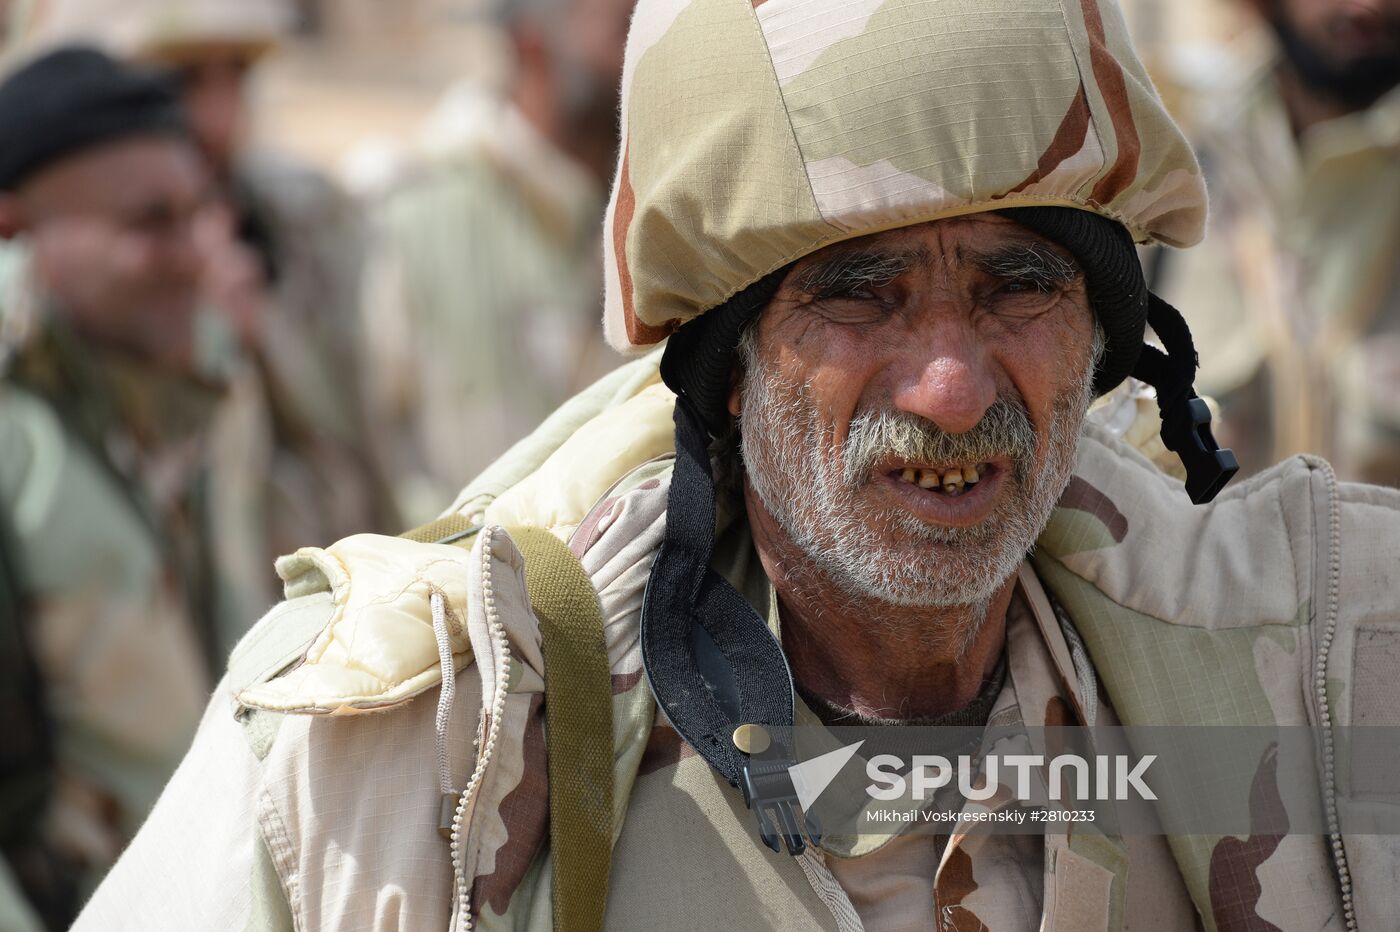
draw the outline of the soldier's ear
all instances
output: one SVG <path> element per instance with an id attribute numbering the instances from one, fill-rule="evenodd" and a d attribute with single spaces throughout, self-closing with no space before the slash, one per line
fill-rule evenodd
<path id="1" fill-rule="evenodd" d="M 740 414 L 742 409 L 742 393 L 741 389 L 744 371 L 742 362 L 736 360 L 735 365 L 731 368 L 730 377 L 730 387 L 727 402 L 727 408 L 730 415 L 737 418 Z"/>
<path id="2" fill-rule="evenodd" d="M 26 229 L 27 225 L 25 221 L 25 213 L 20 199 L 16 194 L 9 192 L 0 192 L 0 238 L 7 240 L 13 239 Z"/>

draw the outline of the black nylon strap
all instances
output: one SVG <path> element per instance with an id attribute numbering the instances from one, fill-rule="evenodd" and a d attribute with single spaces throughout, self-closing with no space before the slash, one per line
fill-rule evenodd
<path id="1" fill-rule="evenodd" d="M 1199 361 L 1188 327 L 1178 310 L 1155 295 L 1149 295 L 1148 322 L 1166 349 L 1165 353 L 1149 345 L 1144 345 L 1133 372 L 1135 377 L 1155 388 L 1162 421 L 1161 436 L 1164 444 L 1180 458 L 1187 472 L 1186 488 L 1192 502 L 1199 504 L 1211 501 L 1239 469 L 1233 452 L 1219 447 L 1210 430 L 1211 418 L 1209 408 L 1196 394 L 1192 385 Z"/>
<path id="2" fill-rule="evenodd" d="M 730 737 L 736 727 L 744 723 L 762 724 L 785 735 L 793 722 L 792 680 L 783 652 L 764 621 L 732 586 L 709 567 L 713 546 L 715 506 L 707 434 L 697 411 L 682 397 L 675 408 L 677 452 L 669 493 L 666 534 L 650 574 L 642 607 L 641 642 L 644 668 L 659 705 L 679 734 L 736 788 L 748 759 L 735 748 Z"/>
<path id="3" fill-rule="evenodd" d="M 754 282 L 721 304 L 687 323 L 668 339 L 660 370 L 663 381 L 678 395 L 687 399 L 710 432 L 716 436 L 724 432 L 730 420 L 726 407 L 740 334 L 771 300 L 791 266 L 785 266 Z"/>
<path id="4" fill-rule="evenodd" d="M 1150 345 L 1145 347 L 1133 374 L 1157 389 L 1159 404 L 1164 409 L 1184 402 L 1187 397 L 1194 397 L 1192 386 L 1198 365 L 1198 357 L 1190 332 L 1180 312 L 1156 295 L 1149 295 L 1148 322 L 1166 350 L 1165 354 Z"/>

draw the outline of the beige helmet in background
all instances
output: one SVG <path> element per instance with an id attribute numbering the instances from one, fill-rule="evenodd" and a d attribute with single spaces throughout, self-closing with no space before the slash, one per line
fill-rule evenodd
<path id="1" fill-rule="evenodd" d="M 84 43 L 95 45 L 119 57 L 177 66 L 208 54 L 211 48 L 238 55 L 251 61 L 263 56 L 287 35 L 292 25 L 292 12 L 285 0 L 49 0 L 35 6 L 28 22 L 19 25 L 24 45 L 47 48 L 57 44 Z"/>

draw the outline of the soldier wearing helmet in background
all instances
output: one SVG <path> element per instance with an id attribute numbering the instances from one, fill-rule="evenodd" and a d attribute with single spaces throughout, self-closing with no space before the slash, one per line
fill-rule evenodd
<path id="1" fill-rule="evenodd" d="M 366 297 L 370 397 L 401 510 L 416 521 L 429 519 L 459 487 L 460 478 L 484 467 L 561 402 L 614 365 L 598 334 L 600 280 L 597 260 L 605 187 L 615 161 L 617 93 L 631 0 L 499 0 L 495 15 L 509 47 L 511 66 L 503 92 L 478 79 L 464 79 L 447 92 L 406 163 L 376 200 Z"/>
<path id="2" fill-rule="evenodd" d="M 1199 340 L 1213 348 L 1203 359 L 1198 384 L 1223 404 L 1223 431 L 1249 473 L 1290 455 L 1309 451 L 1329 457 L 1344 478 L 1400 486 L 1400 255 L 1400 4 L 1393 0 L 1250 0 L 1260 18 L 1259 43 L 1268 50 L 1235 85 L 1212 91 L 1199 146 L 1213 201 L 1206 248 L 1163 257 L 1159 277 L 1163 295 L 1181 306 Z"/>
<path id="3" fill-rule="evenodd" d="M 618 350 L 646 354 L 575 398 L 467 486 L 443 518 L 402 539 L 360 535 L 278 561 L 287 596 L 237 649 L 180 773 L 76 927 L 121 928 L 137 902 L 145 924 L 213 928 L 1108 929 L 1360 928 L 1395 924 L 1395 852 L 1383 838 L 1342 829 L 1332 728 L 1386 715 L 1398 698 L 1387 668 L 1400 637 L 1386 572 L 1400 547 L 1400 492 L 1339 484 L 1324 461 L 1299 457 L 1221 494 L 1236 465 L 1211 439 L 1207 407 L 1192 391 L 1196 347 L 1178 312 L 1147 290 L 1134 242 L 1188 246 L 1200 239 L 1207 209 L 1199 166 L 1144 75 L 1112 0 L 1022 3 L 814 0 L 642 0 L 631 24 L 623 83 L 621 156 L 604 232 L 607 337 Z M 1324 833 L 1119 834 L 1108 825 L 1033 836 L 957 831 L 842 837 L 805 822 L 780 736 L 789 725 L 855 720 L 869 724 L 1315 726 L 1329 736 L 1317 787 L 1287 785 L 1329 816 Z M 1186 467 L 1184 488 L 1084 413 L 1131 373 L 1155 387 L 1163 441 Z M 1267 751 L 1210 789 L 1253 812 L 1282 790 Z M 986 807 L 1017 806 L 1003 782 Z"/>
<path id="4" fill-rule="evenodd" d="M 359 340 L 359 283 L 364 252 L 360 220 L 352 202 L 319 172 L 252 139 L 251 82 L 258 63 L 291 29 L 291 12 L 283 0 L 59 0 L 43 6 L 18 38 L 30 47 L 68 40 L 91 42 L 126 60 L 170 71 L 178 81 L 194 137 L 211 169 L 239 246 L 214 258 L 207 287 L 209 299 L 229 315 L 259 369 L 271 455 L 265 478 L 282 503 L 269 517 L 266 532 L 272 553 L 287 552 L 314 539 L 398 525 L 385 481 L 373 457 L 364 407 Z"/>

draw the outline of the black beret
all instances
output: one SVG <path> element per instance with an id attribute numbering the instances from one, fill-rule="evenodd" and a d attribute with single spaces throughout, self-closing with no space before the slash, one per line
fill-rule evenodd
<path id="1" fill-rule="evenodd" d="M 16 71 L 0 86 L 0 191 L 13 190 L 40 168 L 79 150 L 118 138 L 155 133 L 188 136 L 188 127 L 174 82 L 166 76 L 126 67 L 94 48 L 68 47 L 49 52 Z"/>

